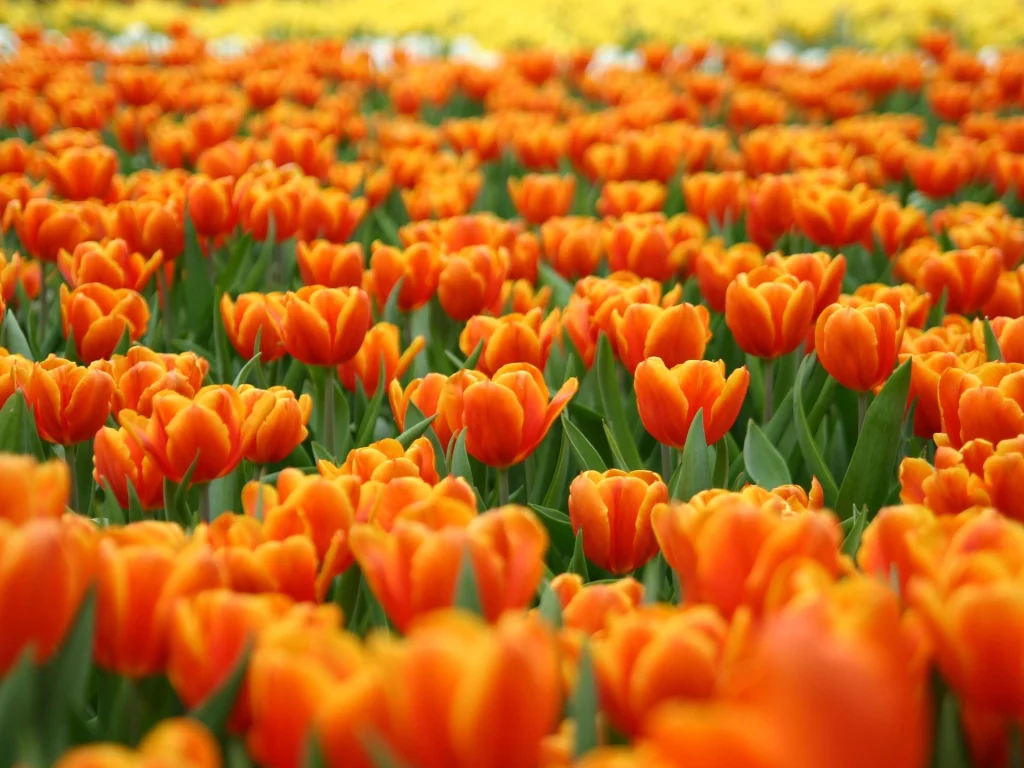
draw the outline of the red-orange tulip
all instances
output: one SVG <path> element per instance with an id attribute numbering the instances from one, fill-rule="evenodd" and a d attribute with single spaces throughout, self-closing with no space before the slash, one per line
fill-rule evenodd
<path id="1" fill-rule="evenodd" d="M 423 378 L 413 380 L 403 390 L 400 383 L 394 380 L 390 383 L 388 393 L 389 401 L 396 424 L 400 432 L 405 430 L 406 418 L 409 404 L 413 403 L 424 416 L 428 418 L 437 413 L 440 395 L 449 378 L 437 372 L 430 372 Z M 442 445 L 447 446 L 447 440 L 442 440 Z"/>
<path id="2" fill-rule="evenodd" d="M 794 215 L 797 226 L 814 242 L 819 245 L 838 249 L 864 240 L 869 234 L 879 203 L 878 197 L 861 184 L 850 191 L 817 185 L 808 185 L 798 190 L 794 206 Z"/>
<path id="3" fill-rule="evenodd" d="M 157 353 L 143 346 L 133 346 L 125 356 L 113 355 L 109 371 L 114 378 L 115 390 L 113 413 L 116 419 L 121 410 L 128 408 L 148 417 L 152 414 L 152 396 L 163 390 L 174 390 L 187 397 L 192 397 L 201 387 L 209 368 L 208 362 L 191 352 L 177 354 Z"/>
<path id="4" fill-rule="evenodd" d="M 297 248 L 297 259 L 300 275 L 305 286 L 320 285 L 331 288 L 362 287 L 364 254 L 361 243 L 336 244 L 326 240 L 316 240 L 309 242 L 300 239 Z"/>
<path id="5" fill-rule="evenodd" d="M 545 258 L 559 274 L 570 280 L 593 274 L 601 259 L 603 252 L 603 237 L 600 224 L 588 218 L 558 218 L 549 220 L 543 224 L 540 230 Z"/>
<path id="6" fill-rule="evenodd" d="M 339 189 L 327 188 L 303 197 L 298 213 L 298 230 L 300 238 L 308 241 L 318 239 L 322 239 L 335 243 L 345 243 L 350 239 L 368 210 L 368 201 L 364 198 L 352 199 L 347 193 Z"/>
<path id="7" fill-rule="evenodd" d="M 695 258 L 694 269 L 701 295 L 713 311 L 721 313 L 725 311 L 727 289 L 738 275 L 752 271 L 763 263 L 763 255 L 759 247 L 750 243 L 738 243 L 726 249 L 718 238 L 710 241 L 698 249 Z"/>
<path id="8" fill-rule="evenodd" d="M 50 357 L 45 362 L 34 364 L 31 376 L 24 386 L 25 397 L 33 413 L 40 437 L 49 442 L 69 446 L 91 439 L 105 422 L 110 414 L 114 391 L 114 378 L 100 365 L 80 366 L 60 358 Z"/>
<path id="9" fill-rule="evenodd" d="M 983 439 L 994 445 L 1001 441 L 1014 438 L 1024 431 L 1024 398 L 1020 385 L 1024 378 L 1024 365 L 1013 363 L 988 362 L 969 371 L 954 367 L 945 370 L 939 380 L 938 394 L 942 431 L 936 438 L 936 442 L 957 448 L 972 440 Z"/>
<path id="10" fill-rule="evenodd" d="M 360 382 L 365 393 L 372 398 L 380 386 L 388 387 L 392 381 L 402 378 L 415 357 L 425 346 L 425 341 L 422 336 L 414 338 L 403 353 L 400 348 L 400 331 L 398 327 L 382 321 L 369 329 L 358 351 L 354 357 L 338 366 L 338 375 L 340 383 L 348 390 L 354 392 L 356 388 L 356 379 Z M 379 381 L 383 362 L 384 381 Z"/>
<path id="11" fill-rule="evenodd" d="M 923 292 L 929 292 L 935 297 L 945 295 L 947 312 L 969 314 L 977 311 L 994 295 L 999 277 L 1003 270 L 1002 256 L 998 249 L 976 246 L 942 253 L 937 252 L 929 256 L 922 265 L 916 277 L 917 287 Z"/>
<path id="12" fill-rule="evenodd" d="M 655 304 L 630 304 L 622 315 L 616 309 L 612 316 L 614 331 L 614 348 L 628 371 L 633 374 L 640 362 L 649 357 L 660 357 L 667 366 L 671 367 L 689 360 L 700 360 L 703 356 L 707 343 L 711 338 L 709 314 L 704 306 L 685 303 L 667 308 L 663 308 Z"/>
<path id="13" fill-rule="evenodd" d="M 777 252 L 768 254 L 765 258 L 765 266 L 777 268 L 801 281 L 808 282 L 815 288 L 814 318 L 818 316 L 824 308 L 838 300 L 846 272 L 846 259 L 841 254 L 833 257 L 821 251 L 814 253 L 802 253 L 785 256 Z"/>
<path id="14" fill-rule="evenodd" d="M 106 491 L 108 485 L 121 509 L 129 509 L 131 498 L 129 488 L 130 483 L 142 508 L 147 511 L 164 507 L 163 484 L 163 475 L 156 463 L 144 452 L 137 442 L 126 430 L 103 427 L 96 434 L 94 442 L 94 466 L 93 477 L 98 486 Z"/>
<path id="15" fill-rule="evenodd" d="M 64 333 L 66 337 L 73 333 L 78 358 L 87 363 L 107 359 L 114 353 L 125 334 L 134 343 L 146 332 L 150 317 L 148 304 L 140 294 L 130 289 L 114 289 L 100 283 L 86 283 L 70 292 L 65 284 L 61 286 L 61 312 Z"/>
<path id="16" fill-rule="evenodd" d="M 221 298 L 220 311 L 227 335 L 239 355 L 247 360 L 254 357 L 257 332 L 260 338 L 259 350 L 262 362 L 267 363 L 277 360 L 285 354 L 285 346 L 282 340 L 286 312 L 283 293 L 243 293 L 234 302 L 226 292 Z"/>
<path id="17" fill-rule="evenodd" d="M 905 324 L 903 317 L 886 304 L 867 303 L 856 307 L 845 307 L 840 304 L 832 304 L 821 313 L 815 326 L 814 344 L 819 360 L 828 372 L 844 386 L 858 392 L 867 392 L 881 385 L 893 370 L 902 341 Z"/>
<path id="18" fill-rule="evenodd" d="M 494 249 L 488 246 L 468 246 L 447 257 L 439 278 L 438 297 L 441 305 L 448 316 L 457 321 L 462 322 L 492 306 L 499 296 L 508 271 L 509 259 L 507 250 L 503 248 Z"/>
<path id="19" fill-rule="evenodd" d="M 754 356 L 767 359 L 773 359 L 792 352 L 804 342 L 814 317 L 815 303 L 815 288 L 812 283 L 800 279 L 777 268 L 764 265 L 747 273 L 738 275 L 727 290 L 725 308 L 726 323 L 740 348 Z"/>
<path id="20" fill-rule="evenodd" d="M 284 298 L 286 314 L 283 329 L 283 342 L 289 354 L 307 365 L 335 366 L 352 359 L 358 352 L 370 328 L 371 312 L 369 298 L 361 288 L 325 288 L 308 285 L 297 292 L 288 292 Z"/>
<path id="21" fill-rule="evenodd" d="M 372 278 L 372 290 L 379 308 L 383 308 L 399 280 L 402 280 L 397 306 L 404 312 L 410 312 L 425 305 L 437 292 L 439 279 L 444 263 L 436 244 L 414 243 L 404 250 L 374 242 L 370 262 L 370 274 Z"/>
<path id="22" fill-rule="evenodd" d="M 14 454 L 0 454 L 0 520 L 6 520 L 16 525 L 20 525 L 37 518 L 60 518 L 64 513 L 69 499 L 70 479 L 67 465 L 55 460 L 39 463 L 33 457 Z"/>
<path id="23" fill-rule="evenodd" d="M 517 212 L 530 224 L 542 224 L 550 218 L 567 215 L 574 201 L 576 186 L 576 177 L 571 175 L 561 176 L 553 174 L 528 174 L 519 179 L 508 178 L 508 192 Z"/>
<path id="24" fill-rule="evenodd" d="M 265 391 L 244 383 L 238 391 L 245 409 L 245 419 L 241 427 L 242 455 L 248 461 L 259 464 L 269 464 L 284 460 L 308 435 L 306 427 L 312 411 L 312 398 L 306 393 L 298 397 L 290 390 L 282 386 L 273 386 Z"/>
<path id="25" fill-rule="evenodd" d="M 100 283 L 112 289 L 128 289 L 140 292 L 145 288 L 162 263 L 163 255 L 159 252 L 148 258 L 138 253 L 131 253 L 123 239 L 113 239 L 104 244 L 91 241 L 78 244 L 73 254 L 62 250 L 57 258 L 62 275 L 73 289 L 88 283 Z"/>
<path id="26" fill-rule="evenodd" d="M 55 157 L 50 155 L 44 155 L 45 168 L 48 181 L 58 194 L 68 200 L 80 201 L 92 198 L 106 199 L 111 190 L 114 177 L 118 167 L 117 154 L 112 148 L 103 145 L 89 148 L 75 147 L 68 148 Z"/>
<path id="27" fill-rule="evenodd" d="M 79 243 L 90 239 L 90 229 L 74 207 L 45 198 L 32 198 L 24 207 L 16 200 L 9 203 L 3 214 L 3 230 L 7 230 L 13 226 L 24 249 L 32 256 L 43 261 L 55 262 L 62 250 L 73 251 Z"/>
<path id="28" fill-rule="evenodd" d="M 545 319 L 540 308 L 535 308 L 524 314 L 511 313 L 498 318 L 482 315 L 471 317 L 459 337 L 459 348 L 468 358 L 480 343 L 484 345 L 476 367 L 489 376 L 505 365 L 512 363 L 528 363 L 543 371 L 552 345 L 560 333 L 560 313 L 556 310 Z"/>
<path id="29" fill-rule="evenodd" d="M 234 178 L 228 177 L 215 179 L 199 174 L 189 177 L 185 192 L 185 207 L 197 234 L 201 237 L 213 239 L 229 234 L 235 224 L 236 212 L 233 198 L 234 188 Z"/>

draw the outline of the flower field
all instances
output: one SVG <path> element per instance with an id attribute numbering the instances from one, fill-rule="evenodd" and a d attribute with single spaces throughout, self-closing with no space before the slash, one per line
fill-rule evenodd
<path id="1" fill-rule="evenodd" d="M 223 49 L 180 22 L 159 45 L 131 44 L 80 25 L 63 35 L 23 24 L 0 65 L 0 767 L 117 768 L 942 768 L 1024 766 L 1024 158 L 1024 48 L 977 54 L 946 31 L 923 31 L 903 53 L 756 54 L 747 46 L 643 43 L 624 56 L 533 45 L 474 57 L 297 35 Z"/>

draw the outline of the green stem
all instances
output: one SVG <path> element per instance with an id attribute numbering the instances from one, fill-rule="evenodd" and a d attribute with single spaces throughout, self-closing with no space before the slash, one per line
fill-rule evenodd
<path id="1" fill-rule="evenodd" d="M 858 408 L 858 437 L 862 431 L 868 405 L 868 392 L 857 392 Z"/>
<path id="2" fill-rule="evenodd" d="M 326 448 L 336 457 L 335 434 L 335 415 L 334 382 L 337 370 L 332 366 L 326 369 L 324 392 L 323 414 L 324 418 L 323 427 L 323 437 Z"/>
<path id="3" fill-rule="evenodd" d="M 662 479 L 666 483 L 668 483 L 672 474 L 672 447 L 663 443 L 660 444 L 661 458 Z"/>
<path id="4" fill-rule="evenodd" d="M 170 302 L 170 293 L 166 275 L 162 265 L 157 271 L 157 283 L 162 314 L 163 333 L 166 347 L 169 351 L 171 341 L 174 337 L 173 309 Z"/>
<path id="5" fill-rule="evenodd" d="M 771 418 L 773 413 L 773 395 L 774 359 L 765 359 L 762 366 L 763 376 L 763 389 L 764 399 L 762 424 L 767 424 Z"/>
<path id="6" fill-rule="evenodd" d="M 70 504 L 72 511 L 79 512 L 79 493 L 76 468 L 76 460 L 77 446 L 73 445 L 68 445 L 64 447 L 65 455 L 65 460 L 69 469 L 70 479 Z"/>
<path id="7" fill-rule="evenodd" d="M 200 522 L 208 524 L 211 522 L 210 488 L 210 483 L 204 483 L 200 485 L 199 494 L 199 510 Z"/>
<path id="8" fill-rule="evenodd" d="M 503 506 L 509 504 L 509 492 L 508 469 L 497 469 L 498 481 L 498 488 L 499 506 Z"/>
<path id="9" fill-rule="evenodd" d="M 42 278 L 40 282 L 40 316 L 38 326 L 38 335 L 39 343 L 41 343 L 46 339 L 48 327 L 49 313 L 49 302 L 48 279 L 51 273 L 50 262 L 42 262 Z"/>

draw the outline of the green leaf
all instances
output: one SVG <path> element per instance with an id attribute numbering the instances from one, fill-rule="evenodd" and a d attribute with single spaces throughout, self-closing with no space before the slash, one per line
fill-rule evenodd
<path id="1" fill-rule="evenodd" d="M 357 564 L 352 564 L 337 578 L 333 598 L 333 602 L 341 608 L 346 626 L 351 629 L 354 616 L 356 602 L 360 591 L 362 576 L 361 571 Z"/>
<path id="2" fill-rule="evenodd" d="M 314 458 L 317 462 L 322 461 L 326 461 L 334 465 L 339 459 L 333 455 L 332 455 L 330 451 L 318 442 L 312 441 L 311 445 Z"/>
<path id="3" fill-rule="evenodd" d="M 564 413 L 561 418 L 564 431 L 573 452 L 583 469 L 590 469 L 605 472 L 607 467 L 601 456 L 576 425 L 571 422 Z"/>
<path id="4" fill-rule="evenodd" d="M 427 418 L 423 419 L 407 429 L 397 437 L 397 441 L 406 449 L 417 439 L 425 434 L 437 417 L 437 413 Z"/>
<path id="5" fill-rule="evenodd" d="M 968 752 L 965 736 L 963 732 L 959 702 L 952 691 L 944 690 L 939 706 L 936 727 L 933 768 L 968 768 L 972 765 Z"/>
<path id="6" fill-rule="evenodd" d="M 428 429 L 424 432 L 432 444 L 434 452 L 435 468 L 439 477 L 444 477 L 447 473 L 447 468 L 445 464 L 445 452 L 436 433 L 433 429 Z M 407 408 L 405 418 L 405 423 L 420 424 L 427 419 L 414 402 L 410 401 Z M 402 440 L 401 434 L 398 439 Z"/>
<path id="7" fill-rule="evenodd" d="M 405 764 L 397 758 L 390 746 L 384 740 L 374 733 L 369 733 L 364 738 L 364 742 L 366 750 L 369 754 L 374 768 L 406 768 Z"/>
<path id="8" fill-rule="evenodd" d="M 469 547 L 467 545 L 464 549 L 456 582 L 453 603 L 454 607 L 482 616 L 483 609 Z"/>
<path id="9" fill-rule="evenodd" d="M 614 435 L 614 441 L 609 437 L 609 444 L 617 444 L 623 460 L 621 468 L 627 471 L 641 468 L 643 463 L 636 446 L 623 403 L 624 394 L 617 375 L 617 366 L 609 340 L 603 332 L 599 338 L 594 369 L 597 376 L 598 390 L 603 412 L 607 419 L 611 434 Z"/>
<path id="10" fill-rule="evenodd" d="M 867 508 L 863 506 L 859 508 L 855 508 L 852 516 L 850 529 L 843 541 L 842 548 L 843 553 L 854 559 L 859 549 L 862 535 L 866 525 L 868 517 L 868 512 Z"/>
<path id="11" fill-rule="evenodd" d="M 876 512 L 884 502 L 902 442 L 901 435 L 911 374 L 912 361 L 908 359 L 896 369 L 869 407 L 845 477 L 840 488 L 835 510 L 838 517 L 844 519 L 852 515 L 855 507 L 866 506 L 870 513 Z"/>
<path id="12" fill-rule="evenodd" d="M 792 483 L 786 462 L 773 445 L 769 442 L 760 428 L 752 418 L 748 424 L 743 450 L 745 467 L 748 474 L 755 483 L 766 489 L 771 489 Z"/>
<path id="13" fill-rule="evenodd" d="M 578 663 L 576 684 L 570 700 L 570 712 L 575 724 L 575 736 L 573 756 L 578 759 L 588 752 L 598 747 L 600 742 L 598 721 L 599 705 L 597 682 L 592 660 L 589 643 L 583 642 Z"/>
<path id="14" fill-rule="evenodd" d="M 563 624 L 562 608 L 558 598 L 551 588 L 549 581 L 545 580 L 541 584 L 538 610 L 541 617 L 549 623 L 553 629 L 560 629 Z"/>
<path id="15" fill-rule="evenodd" d="M 0 329 L 0 337 L 2 337 L 2 346 L 12 354 L 19 354 L 29 360 L 34 359 L 32 350 L 21 328 L 13 311 L 7 311 Z"/>
<path id="16" fill-rule="evenodd" d="M 74 328 L 69 326 L 67 330 L 67 334 L 63 353 L 63 357 L 67 360 L 77 363 L 81 363 L 77 354 L 77 348 L 75 340 Z"/>
<path id="17" fill-rule="evenodd" d="M 573 292 L 573 285 L 558 273 L 546 262 L 542 261 L 539 265 L 538 272 L 538 286 L 550 286 L 552 290 L 552 305 L 563 307 L 567 305 Z"/>
<path id="18" fill-rule="evenodd" d="M 713 487 L 718 488 L 727 488 L 729 484 L 730 452 L 730 445 L 731 435 L 727 433 L 726 437 L 718 442 L 715 447 L 716 455 L 713 473 Z"/>
<path id="19" fill-rule="evenodd" d="M 936 327 L 941 326 L 946 313 L 947 303 L 948 298 L 947 291 L 943 289 L 937 303 L 933 305 L 929 313 L 926 324 L 926 328 Z"/>
<path id="20" fill-rule="evenodd" d="M 28 728 L 29 716 L 33 705 L 35 677 L 31 649 L 25 648 L 19 659 L 10 669 L 0 683 L 0 765 L 5 767 L 17 765 L 22 757 L 25 742 L 31 735 Z"/>
<path id="21" fill-rule="evenodd" d="M 709 458 L 705 436 L 703 412 L 702 407 L 697 413 L 691 424 L 678 466 L 670 482 L 669 489 L 671 498 L 686 501 L 699 492 L 712 487 L 712 469 Z"/>
<path id="22" fill-rule="evenodd" d="M 792 392 L 793 404 L 792 410 L 795 418 L 797 439 L 806 465 L 813 476 L 817 477 L 822 486 L 826 506 L 833 506 L 838 496 L 838 487 L 815 439 L 806 412 L 803 399 L 803 393 L 806 382 L 815 366 L 816 354 L 812 353 L 801 363 Z"/>
<path id="23" fill-rule="evenodd" d="M 183 279 L 179 283 L 192 329 L 198 339 L 208 335 L 206 325 L 211 319 L 210 307 L 214 300 L 216 280 L 211 278 L 211 266 L 203 255 L 193 223 L 186 206 L 184 220 L 185 247 L 182 256 Z M 209 258 L 213 258 L 212 252 Z"/>
<path id="24" fill-rule="evenodd" d="M 466 429 L 461 429 L 454 443 L 451 460 L 451 474 L 462 478 L 473 487 L 474 484 L 473 473 L 465 443 L 466 439 Z"/>
<path id="25" fill-rule="evenodd" d="M 576 534 L 572 556 L 568 565 L 567 572 L 577 574 L 582 577 L 585 583 L 588 579 L 588 567 L 586 558 L 583 549 L 583 529 L 581 527 Z"/>
<path id="26" fill-rule="evenodd" d="M 253 644 L 251 638 L 246 643 L 220 687 L 213 691 L 190 711 L 187 716 L 200 722 L 215 733 L 224 734 L 231 713 L 238 699 L 247 672 Z"/>
<path id="27" fill-rule="evenodd" d="M 196 456 L 183 476 L 181 482 L 177 484 L 165 477 L 164 488 L 165 511 L 167 520 L 178 523 L 184 528 L 189 529 L 192 524 L 192 514 L 188 507 L 188 501 L 187 496 L 193 473 L 198 464 L 200 456 L 198 450 Z"/>
<path id="28" fill-rule="evenodd" d="M 116 346 L 115 347 L 113 354 L 122 356 L 126 355 L 131 346 L 131 337 L 129 328 L 126 326 L 123 330 Z"/>
<path id="29" fill-rule="evenodd" d="M 998 340 L 987 317 L 983 321 L 986 357 L 988 362 L 1003 362 L 1004 360 Z"/>
<path id="30" fill-rule="evenodd" d="M 98 516 L 104 518 L 109 524 L 122 525 L 126 522 L 131 522 L 130 520 L 126 521 L 124 512 L 121 508 L 112 489 L 108 480 L 103 479 L 103 497 L 102 508 L 96 511 Z"/>
<path id="31" fill-rule="evenodd" d="M 403 275 L 394 285 L 381 312 L 381 320 L 392 324 L 401 327 L 401 318 L 398 306 L 399 297 L 405 280 Z"/>
<path id="32" fill-rule="evenodd" d="M 551 477 L 546 489 L 543 493 L 542 502 L 545 507 L 554 508 L 559 505 L 563 493 L 567 491 L 567 478 L 570 448 L 568 438 L 564 429 L 559 421 L 558 427 L 561 431 L 558 454 Z M 536 489 L 539 493 L 543 487 L 540 483 L 536 483 Z"/>
<path id="33" fill-rule="evenodd" d="M 575 539 L 569 517 L 558 510 L 541 505 L 529 504 L 530 508 L 538 515 L 542 523 L 547 530 L 553 547 L 565 556 L 570 556 L 574 553 Z"/>
<path id="34" fill-rule="evenodd" d="M 328 768 L 328 763 L 321 746 L 320 740 L 317 734 L 315 726 L 311 726 L 308 733 L 302 753 L 302 760 L 301 764 L 302 768 Z"/>
<path id="35" fill-rule="evenodd" d="M 39 460 L 43 460 L 45 456 L 42 445 L 37 433 L 34 419 L 26 401 L 23 391 L 18 390 L 11 395 L 0 411 L 0 451 L 5 452 L 32 455 Z"/>
<path id="36" fill-rule="evenodd" d="M 241 463 L 236 469 L 226 475 L 211 481 L 209 485 L 210 513 L 211 522 L 226 512 L 233 511 L 240 508 L 242 480 L 241 475 Z"/>
<path id="37" fill-rule="evenodd" d="M 339 460 L 348 455 L 352 439 L 350 425 L 351 415 L 348 397 L 340 382 L 335 377 L 331 377 L 334 381 L 335 412 L 334 439 L 335 444 L 333 447 Z"/>
<path id="38" fill-rule="evenodd" d="M 264 287 L 264 279 L 273 258 L 276 239 L 276 225 L 272 215 L 269 222 L 267 235 L 262 245 L 259 256 L 243 281 L 239 293 L 243 293 L 257 291 Z M 244 269 L 239 272 L 239 277 L 246 273 Z"/>
<path id="39" fill-rule="evenodd" d="M 611 430 L 606 421 L 602 421 L 603 429 L 610 448 L 615 466 L 620 469 L 627 471 L 630 469 Z"/>
<path id="40" fill-rule="evenodd" d="M 475 369 L 483 352 L 484 346 L 483 340 L 480 340 L 471 354 L 466 359 L 461 367 L 468 369 Z"/>
<path id="41" fill-rule="evenodd" d="M 643 581 L 643 589 L 644 587 L 643 600 L 644 604 L 653 604 L 658 602 L 662 587 L 665 581 L 666 565 L 664 558 L 660 551 L 644 566 Z"/>
<path id="42" fill-rule="evenodd" d="M 383 356 L 380 363 L 378 383 L 377 390 L 370 401 L 361 421 L 358 429 L 355 443 L 356 447 L 363 447 L 370 444 L 386 389 L 385 383 L 386 379 L 385 364 Z"/>
<path id="43" fill-rule="evenodd" d="M 95 441 L 91 438 L 74 446 L 74 470 L 76 481 L 78 500 L 78 513 L 85 516 L 89 516 L 90 509 L 93 493 L 93 469 L 94 465 L 93 456 L 94 452 L 93 445 Z"/>
<path id="44" fill-rule="evenodd" d="M 456 370 L 460 370 L 466 368 L 465 361 L 458 355 L 450 350 L 445 350 L 444 353 L 448 360 L 452 363 Z"/>
<path id="45" fill-rule="evenodd" d="M 139 522 L 145 519 L 145 514 L 143 509 L 137 492 L 134 485 L 130 480 L 126 478 L 126 484 L 129 500 L 128 514 L 127 517 L 128 522 Z M 116 497 L 114 502 L 117 507 Z M 110 485 L 107 485 L 108 490 Z"/>
<path id="46" fill-rule="evenodd" d="M 255 352 L 252 358 L 247 361 L 234 379 L 233 387 L 237 389 L 242 384 L 247 382 L 252 371 L 259 365 L 262 352 L 259 351 L 262 328 L 257 330 L 257 332 L 254 346 Z"/>

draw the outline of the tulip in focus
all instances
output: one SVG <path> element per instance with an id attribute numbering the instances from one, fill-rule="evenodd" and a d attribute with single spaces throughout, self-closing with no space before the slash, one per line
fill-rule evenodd
<path id="1" fill-rule="evenodd" d="M 245 419 L 241 427 L 242 455 L 247 461 L 258 464 L 271 464 L 283 460 L 305 440 L 308 434 L 306 427 L 312 412 L 312 398 L 306 393 L 298 397 L 290 390 L 283 386 L 273 386 L 265 391 L 244 383 L 237 390 L 245 409 Z"/>
<path id="2" fill-rule="evenodd" d="M 65 284 L 61 286 L 61 314 L 65 338 L 73 333 L 78 358 L 87 363 L 106 359 L 112 356 L 125 335 L 133 342 L 137 341 L 145 334 L 150 319 L 149 308 L 144 298 L 134 290 L 124 288 L 114 289 L 100 283 L 86 283 L 70 292 Z"/>
<path id="3" fill-rule="evenodd" d="M 829 374 L 845 387 L 860 393 L 871 391 L 883 384 L 895 367 L 905 327 L 903 316 L 887 304 L 866 303 L 855 307 L 845 307 L 840 304 L 832 304 L 821 313 L 815 326 L 814 343 L 819 360 Z"/>
<path id="4" fill-rule="evenodd" d="M 400 348 L 400 329 L 391 323 L 380 322 L 369 329 L 358 351 L 353 358 L 338 365 L 338 378 L 345 390 L 355 392 L 357 379 L 367 396 L 372 397 L 380 386 L 388 387 L 392 381 L 401 379 L 415 358 L 425 347 L 425 339 L 421 336 L 416 337 L 403 352 Z M 380 381 L 382 364 L 383 364 L 384 380 Z"/>
<path id="5" fill-rule="evenodd" d="M 534 308 L 524 314 L 510 313 L 497 318 L 479 314 L 469 319 L 459 338 L 459 348 L 468 358 L 480 343 L 484 345 L 476 367 L 489 376 L 505 365 L 513 363 L 528 363 L 541 370 L 545 368 L 551 347 L 560 334 L 560 313 L 556 310 L 545 318 L 540 308 Z"/>
<path id="6" fill-rule="evenodd" d="M 100 283 L 112 289 L 144 290 L 162 263 L 163 257 L 161 251 L 148 258 L 138 253 L 131 253 L 125 240 L 113 239 L 104 244 L 89 241 L 80 243 L 72 254 L 62 250 L 58 257 L 58 265 L 63 276 L 73 290 L 87 283 Z"/>
<path id="7" fill-rule="evenodd" d="M 370 304 L 367 294 L 361 288 L 341 288 L 337 289 L 308 286 L 296 292 L 289 292 L 284 296 L 285 314 L 283 329 L 283 343 L 289 354 L 307 365 L 324 366 L 337 366 L 352 359 L 358 352 L 369 330 L 371 317 Z"/>
<path id="8" fill-rule="evenodd" d="M 70 361 L 55 357 L 33 365 L 32 375 L 24 385 L 25 398 L 34 416 L 39 436 L 48 442 L 69 446 L 92 439 L 110 415 L 114 391 L 114 381 L 101 364 L 79 366 Z"/>
<path id="9" fill-rule="evenodd" d="M 803 343 L 814 318 L 815 302 L 815 288 L 812 283 L 800 279 L 777 268 L 766 265 L 737 276 L 727 289 L 725 311 L 726 323 L 740 348 L 750 355 L 770 360 L 792 352 Z"/>
<path id="10" fill-rule="evenodd" d="M 508 271 L 509 259 L 507 250 L 503 248 L 494 249 L 488 246 L 468 246 L 447 257 L 439 278 L 438 297 L 441 305 L 447 315 L 458 322 L 463 322 L 493 305 L 500 293 Z"/>
<path id="11" fill-rule="evenodd" d="M 285 354 L 285 346 L 282 340 L 286 311 L 283 293 L 242 293 L 234 302 L 226 292 L 221 298 L 220 311 L 227 336 L 240 356 L 247 360 L 251 359 L 255 354 L 256 337 L 259 332 L 259 350 L 262 363 L 274 362 Z"/>
<path id="12" fill-rule="evenodd" d="M 93 447 L 94 472 L 93 477 L 97 485 L 105 491 L 108 486 L 121 509 L 129 510 L 131 501 L 130 484 L 143 510 L 153 510 L 164 508 L 163 482 L 164 477 L 157 465 L 145 452 L 127 430 L 102 427 L 96 434 Z"/>
<path id="13" fill-rule="evenodd" d="M 364 258 L 362 245 L 358 243 L 337 244 L 324 240 L 305 241 L 300 239 L 297 246 L 297 261 L 302 282 L 308 286 L 319 285 L 331 288 L 354 287 L 362 287 Z"/>
<path id="14" fill-rule="evenodd" d="M 404 250 L 378 242 L 373 243 L 370 261 L 370 273 L 372 277 L 372 291 L 379 309 L 383 308 L 398 282 L 402 281 L 397 306 L 404 312 L 411 312 L 427 304 L 437 291 L 440 275 L 445 264 L 436 245 L 425 243 L 414 243 Z"/>

